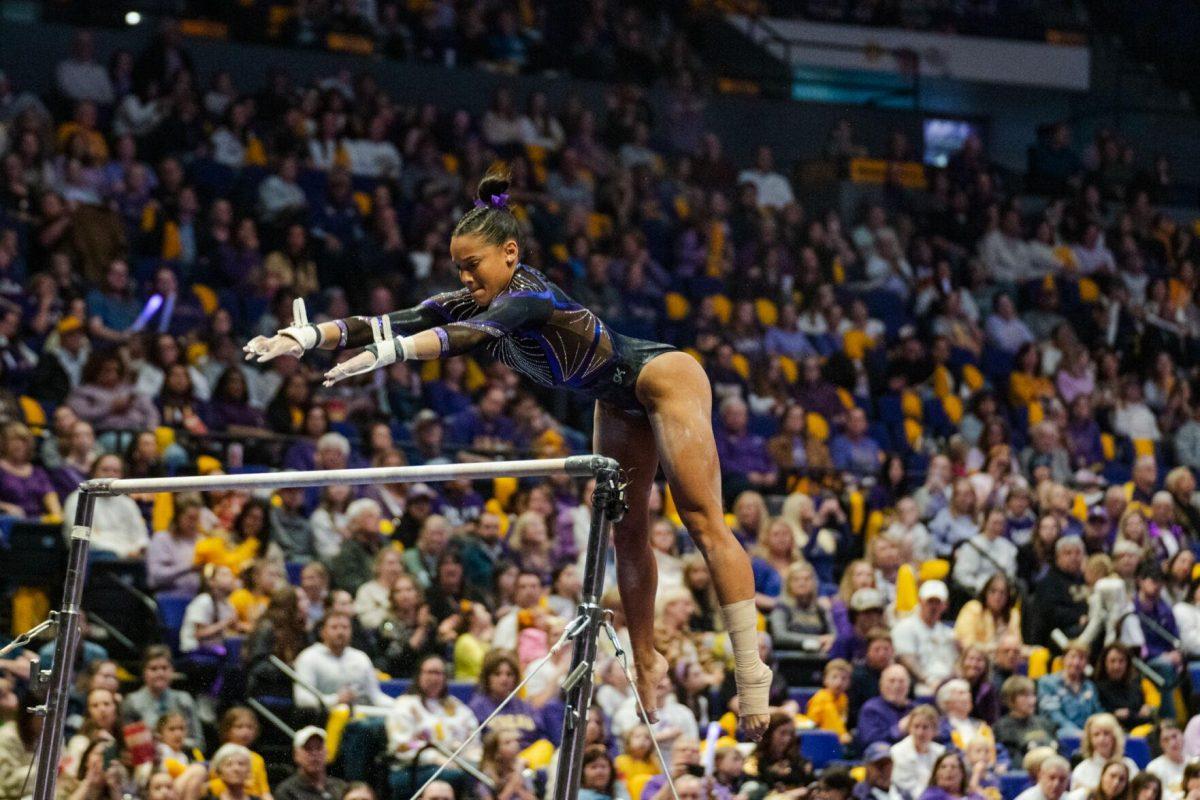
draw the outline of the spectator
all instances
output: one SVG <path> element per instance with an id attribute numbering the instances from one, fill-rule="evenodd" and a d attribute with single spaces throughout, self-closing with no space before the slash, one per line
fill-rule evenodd
<path id="1" fill-rule="evenodd" d="M 901 768 L 893 770 L 893 784 L 901 791 L 913 796 L 920 796 L 929 785 L 936 764 L 946 750 L 945 746 L 934 741 L 939 729 L 940 718 L 933 706 L 923 705 L 913 709 L 907 718 L 908 735 L 891 747 L 892 761 Z"/>
<path id="2" fill-rule="evenodd" d="M 1046 646 L 1050 645 L 1052 631 L 1059 630 L 1069 638 L 1082 632 L 1087 610 L 1082 571 L 1084 552 L 1082 541 L 1075 536 L 1064 536 L 1054 543 L 1054 562 L 1044 577 L 1037 581 L 1029 607 L 1030 629 L 1029 642 Z"/>
<path id="3" fill-rule="evenodd" d="M 294 667 L 301 680 L 294 685 L 294 698 L 297 705 L 302 707 L 331 706 L 337 704 L 368 705 L 386 708 L 392 707 L 392 700 L 380 689 L 374 666 L 366 653 L 350 646 L 352 630 L 352 616 L 338 611 L 331 611 L 325 614 L 320 627 L 320 641 L 306 648 L 297 656 Z M 314 696 L 305 686 L 311 687 L 321 694 Z"/>
<path id="4" fill-rule="evenodd" d="M 791 187 L 784 175 L 774 171 L 774 154 L 770 147 L 762 145 L 757 150 L 753 169 L 743 170 L 736 179 L 739 184 L 749 183 L 755 186 L 758 203 L 766 208 L 779 209 L 795 201 Z"/>
<path id="5" fill-rule="evenodd" d="M 102 65 L 96 62 L 93 34 L 89 31 L 80 29 L 75 35 L 72 42 L 70 58 L 60 61 L 56 68 L 56 88 L 63 96 L 72 101 L 88 101 L 100 106 L 111 106 L 114 101 L 114 90 L 107 71 Z"/>
<path id="6" fill-rule="evenodd" d="M 189 595 L 195 595 L 200 590 L 200 575 L 195 562 L 195 549 L 200 537 L 199 527 L 202 504 L 197 498 L 184 496 L 175 502 L 174 515 L 169 528 L 155 533 L 150 539 L 146 556 L 147 580 L 150 587 L 158 591 Z"/>
<path id="7" fill-rule="evenodd" d="M 1035 747 L 1047 746 L 1054 742 L 1054 726 L 1049 720 L 1037 714 L 1037 693 L 1035 683 L 1025 676 L 1015 675 L 1006 679 L 1001 688 L 1001 700 L 1007 713 L 995 723 L 994 730 L 996 741 L 1007 749 L 1010 759 L 1015 760 Z"/>
<path id="8" fill-rule="evenodd" d="M 343 781 L 327 774 L 327 761 L 326 732 L 322 728 L 309 725 L 296 732 L 292 738 L 294 762 L 298 771 L 280 784 L 272 794 L 277 800 L 341 800 L 346 794 L 348 786 Z"/>
<path id="9" fill-rule="evenodd" d="M 1099 713 L 1088 718 L 1083 730 L 1081 741 L 1081 752 L 1084 758 L 1075 767 L 1071 775 L 1071 783 L 1072 791 L 1082 789 L 1088 793 L 1100 786 L 1102 790 L 1109 788 L 1101 786 L 1104 773 L 1113 761 L 1124 764 L 1127 771 L 1126 779 L 1139 771 L 1136 763 L 1124 755 L 1125 736 L 1118 721 L 1111 714 Z"/>
<path id="10" fill-rule="evenodd" d="M 238 614 L 229 599 L 236 586 L 236 579 L 232 570 L 228 566 L 210 564 L 205 567 L 202 577 L 200 592 L 187 606 L 181 627 L 179 649 L 182 654 L 198 653 L 223 655 L 225 651 L 225 640 L 237 634 Z"/>
<path id="11" fill-rule="evenodd" d="M 1161 781 L 1162 789 L 1161 798 L 1168 800 L 1180 800 L 1183 796 L 1183 778 L 1187 762 L 1184 753 L 1184 737 L 1178 723 L 1172 720 L 1161 720 L 1157 726 L 1158 739 L 1161 753 L 1146 766 L 1145 773 L 1155 776 Z"/>
<path id="12" fill-rule="evenodd" d="M 1160 711 L 1167 719 L 1174 716 L 1173 689 L 1178 682 L 1183 665 L 1183 656 L 1179 649 L 1178 628 L 1170 605 L 1161 597 L 1164 577 L 1158 563 L 1144 560 L 1137 571 L 1137 591 L 1133 605 L 1142 627 L 1145 640 L 1143 654 L 1151 668 L 1161 676 L 1164 682 Z"/>
<path id="13" fill-rule="evenodd" d="M 933 691 L 944 679 L 952 674 L 957 657 L 957 649 L 952 629 L 940 621 L 948 606 L 949 594 L 944 582 L 932 580 L 922 584 L 918 594 L 920 604 L 917 613 L 900 621 L 893 627 L 893 639 L 898 660 L 908 669 L 916 682 L 916 690 L 919 695 L 926 695 Z"/>
<path id="14" fill-rule="evenodd" d="M 985 514 L 982 531 L 964 542 L 956 551 L 952 575 L 955 583 L 971 595 L 979 595 L 992 576 L 999 574 L 1013 581 L 1016 576 L 1017 548 L 1005 537 L 1007 521 L 1003 510 L 994 509 Z"/>
<path id="15" fill-rule="evenodd" d="M 0 452 L 0 512 L 10 516 L 38 519 L 44 515 L 57 519 L 62 519 L 62 510 L 57 496 L 46 472 L 31 462 L 34 452 L 33 434 L 22 422 L 9 422 L 3 429 L 3 448 Z"/>
<path id="16" fill-rule="evenodd" d="M 142 659 L 142 673 L 143 687 L 125 697 L 121 707 L 123 714 L 139 718 L 149 728 L 153 729 L 160 715 L 170 712 L 182 713 L 188 725 L 187 745 L 203 750 L 204 738 L 199 716 L 195 702 L 189 693 L 171 688 L 175 672 L 169 648 L 161 645 L 152 645 L 144 651 Z"/>
<path id="17" fill-rule="evenodd" d="M 442 761 L 437 752 L 423 747 L 424 741 L 436 741 L 452 749 L 458 748 L 471 734 L 478 722 L 470 708 L 449 694 L 446 667 L 441 658 L 430 655 L 422 660 L 409 692 L 398 698 L 387 720 L 389 748 L 404 764 L 415 764 L 414 788 L 421 786 Z M 466 774 L 452 767 L 442 773 L 446 781 L 464 783 Z M 480 753 L 478 745 L 471 743 L 463 753 L 472 763 L 478 763 Z M 393 790 L 403 795 L 403 787 L 393 784 Z"/>
<path id="18" fill-rule="evenodd" d="M 861 748 L 877 742 L 894 744 L 906 736 L 912 704 L 909 698 L 911 683 L 907 669 L 899 663 L 884 667 L 879 679 L 879 694 L 867 700 L 859 710 L 856 740 Z"/>
<path id="19" fill-rule="evenodd" d="M 336 556 L 329 561 L 329 568 L 334 577 L 334 587 L 355 593 L 372 578 L 374 558 L 383 546 L 383 538 L 380 532 L 380 508 L 374 500 L 361 498 L 349 504 L 346 510 L 346 538 L 342 542 Z"/>
<path id="20" fill-rule="evenodd" d="M 848 473 L 859 479 L 877 475 L 884 459 L 883 449 L 868 433 L 868 420 L 865 412 L 858 407 L 849 411 L 846 417 L 845 433 L 835 438 L 829 448 L 834 468 L 841 472 Z"/>
<path id="21" fill-rule="evenodd" d="M 974 489 L 969 481 L 961 479 L 953 483 L 953 490 L 948 505 L 941 509 L 928 525 L 934 541 L 936 551 L 939 556 L 948 556 L 962 543 L 970 540 L 980 534 L 975 515 L 976 498 Z"/>
<path id="22" fill-rule="evenodd" d="M 1090 716 L 1102 712 L 1097 689 L 1094 683 L 1086 677 L 1084 671 L 1087 665 L 1087 651 L 1082 647 L 1072 644 L 1063 652 L 1064 666 L 1063 671 L 1038 679 L 1038 711 L 1056 725 L 1058 735 L 1082 735 L 1084 725 Z"/>
<path id="23" fill-rule="evenodd" d="M 139 559 L 145 554 L 150 541 L 145 520 L 136 502 L 129 495 L 97 496 L 93 502 L 91 538 L 91 558 Z M 111 480 L 123 477 L 121 457 L 109 454 L 101 456 L 95 460 L 89 477 L 98 480 Z M 75 490 L 66 499 L 63 510 L 65 538 L 70 539 L 70 529 L 75 523 L 79 493 Z"/>
<path id="24" fill-rule="evenodd" d="M 73 388 L 66 400 L 81 419 L 89 422 L 97 428 L 108 430 L 146 430 L 156 428 L 160 419 L 159 412 L 147 397 L 137 394 L 128 380 L 126 368 L 114 351 L 93 353 L 83 370 L 82 382 Z"/>

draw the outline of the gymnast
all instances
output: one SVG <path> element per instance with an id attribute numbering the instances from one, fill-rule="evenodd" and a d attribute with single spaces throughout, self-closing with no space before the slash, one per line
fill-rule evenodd
<path id="1" fill-rule="evenodd" d="M 508 208 L 508 173 L 495 167 L 480 181 L 476 205 L 456 223 L 449 248 L 464 288 L 434 296 L 415 307 L 372 318 L 356 317 L 309 325 L 300 300 L 293 324 L 270 337 L 257 336 L 244 347 L 247 358 L 263 362 L 285 355 L 300 357 L 310 349 L 366 348 L 326 372 L 326 385 L 403 360 L 432 360 L 463 354 L 480 346 L 497 359 L 540 385 L 567 388 L 595 400 L 594 452 L 616 459 L 626 471 L 628 511 L 614 529 L 618 583 L 630 636 L 639 694 L 654 722 L 656 687 L 669 664 L 654 647 L 654 602 L 658 570 L 649 542 L 648 496 L 659 465 L 663 469 L 683 523 L 710 567 L 734 654 L 741 730 L 756 740 L 768 723 L 768 692 L 773 675 L 758 656 L 753 576 L 749 556 L 724 522 L 718 457 L 711 425 L 712 392 L 705 370 L 689 355 L 663 344 L 621 336 L 538 271 L 520 263 L 519 223 Z"/>

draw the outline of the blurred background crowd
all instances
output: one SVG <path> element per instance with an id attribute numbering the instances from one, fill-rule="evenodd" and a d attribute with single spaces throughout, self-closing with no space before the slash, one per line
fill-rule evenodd
<path id="1" fill-rule="evenodd" d="M 1031 130 L 1027 171 L 1001 169 L 975 134 L 940 166 L 925 166 L 901 129 L 870 152 L 848 118 L 829 131 L 820 164 L 843 177 L 863 158 L 884 163 L 880 188 L 851 212 L 808 196 L 801 166 L 780 162 L 769 145 L 731 157 L 702 114 L 712 85 L 690 44 L 651 4 L 593 2 L 569 26 L 539 3 L 306 3 L 279 24 L 292 45 L 337 33 L 370 37 L 390 55 L 495 71 L 555 70 L 607 81 L 601 104 L 500 87 L 486 110 L 398 103 L 365 66 L 303 81 L 282 65 L 206 71 L 170 21 L 141 50 L 102 50 L 89 29 L 75 30 L 69 52 L 45 53 L 54 88 L 32 92 L 0 72 L 0 523 L 10 630 L 31 628 L 57 600 L 64 544 L 82 479 L 430 464 L 589 452 L 592 409 L 578 399 L 533 387 L 482 356 L 394 366 L 326 389 L 318 378 L 340 353 L 246 364 L 241 344 L 289 324 L 296 297 L 316 320 L 387 313 L 458 285 L 447 238 L 485 169 L 500 159 L 511 168 L 523 257 L 621 333 L 668 342 L 694 355 L 710 374 L 728 519 L 753 559 L 763 652 L 776 669 L 771 725 L 761 743 L 738 742 L 730 655 L 707 570 L 663 489 L 653 495 L 659 646 L 672 667 L 656 698 L 660 722 L 641 724 L 617 652 L 604 642 L 583 767 L 585 796 L 665 800 L 669 772 L 684 800 L 1003 798 L 1097 800 L 1196 800 L 1200 795 L 1200 724 L 1192 725 L 1191 659 L 1199 659 L 1200 314 L 1195 226 L 1164 209 L 1196 202 L 1174 179 L 1171 159 L 1105 128 L 1081 142 L 1064 121 Z M 527 799 L 551 794 L 569 648 L 553 649 L 578 601 L 593 487 L 563 478 L 98 498 L 95 514 L 85 633 L 58 782 L 62 799 L 406 798 L 538 666 L 527 685 L 425 797 Z M 49 647 L 0 659 L 0 799 L 26 797 L 40 719 L 31 713 L 31 658 L 50 663 Z M 624 636 L 611 563 L 604 602 Z M 673 101 L 663 113 L 646 88 L 667 85 Z"/>

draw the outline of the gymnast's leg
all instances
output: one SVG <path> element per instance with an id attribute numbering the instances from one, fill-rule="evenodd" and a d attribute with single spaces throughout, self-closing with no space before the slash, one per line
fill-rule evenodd
<path id="1" fill-rule="evenodd" d="M 628 508 L 621 521 L 614 525 L 614 544 L 616 551 L 617 578 L 636 668 L 636 688 L 653 722 L 657 718 L 656 687 L 668 668 L 667 660 L 654 647 L 654 599 L 657 587 L 657 564 L 649 543 L 649 521 L 648 503 L 650 488 L 657 471 L 658 457 L 653 442 L 653 432 L 646 417 L 632 415 L 598 402 L 595 409 L 594 452 L 617 459 L 629 482 L 625 495 Z"/>
<path id="2" fill-rule="evenodd" d="M 754 582 L 749 556 L 725 523 L 721 500 L 720 468 L 712 427 L 712 397 L 710 384 L 702 367 L 690 356 L 678 351 L 659 355 L 643 367 L 637 382 L 637 395 L 648 413 L 659 456 L 680 517 L 709 566 L 735 656 L 735 675 L 739 698 L 739 713 L 742 730 L 757 739 L 769 721 L 768 696 L 772 675 L 757 654 L 757 613 L 754 606 Z"/>

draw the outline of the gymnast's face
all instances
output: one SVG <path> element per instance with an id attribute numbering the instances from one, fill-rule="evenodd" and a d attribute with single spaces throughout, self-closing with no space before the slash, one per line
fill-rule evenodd
<path id="1" fill-rule="evenodd" d="M 507 287 L 518 261 L 519 250 L 516 240 L 509 240 L 499 245 L 490 243 L 479 234 L 467 234 L 451 238 L 450 252 L 461 282 L 471 293 L 472 299 L 481 306 L 487 307 L 498 294 Z"/>

